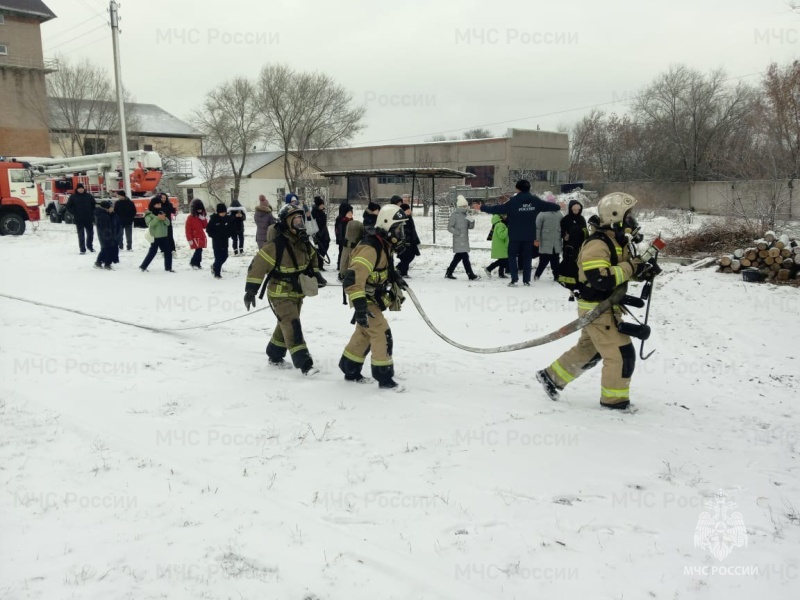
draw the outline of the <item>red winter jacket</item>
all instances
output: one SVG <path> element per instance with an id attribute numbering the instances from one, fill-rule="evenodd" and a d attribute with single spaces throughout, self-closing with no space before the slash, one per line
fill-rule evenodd
<path id="1" fill-rule="evenodd" d="M 207 246 L 207 238 L 205 230 L 208 221 L 206 216 L 201 217 L 190 215 L 186 218 L 185 227 L 185 233 L 191 249 L 206 248 Z"/>

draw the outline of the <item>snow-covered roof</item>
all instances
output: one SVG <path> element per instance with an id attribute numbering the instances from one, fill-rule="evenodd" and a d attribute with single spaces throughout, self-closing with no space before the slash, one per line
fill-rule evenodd
<path id="1" fill-rule="evenodd" d="M 206 179 L 201 176 L 196 176 L 177 184 L 178 187 L 185 187 L 189 188 L 196 187 L 200 187 L 206 183 Z"/>
<path id="2" fill-rule="evenodd" d="M 8 11 L 37 17 L 42 23 L 57 17 L 41 0 L 0 0 L 0 10 Z"/>
<path id="3" fill-rule="evenodd" d="M 257 152 L 251 153 L 246 157 L 242 176 L 246 177 L 251 175 L 260 169 L 277 160 L 285 154 L 281 151 L 270 151 L 268 152 Z M 199 157 L 195 172 L 199 172 L 202 167 L 201 162 L 203 158 L 209 159 L 214 158 L 224 159 L 227 166 L 227 159 L 220 155 L 208 155 L 204 157 Z M 238 165 L 238 158 L 234 160 Z"/>
<path id="4" fill-rule="evenodd" d="M 187 123 L 154 104 L 130 103 L 125 103 L 125 108 L 137 122 L 137 134 L 147 135 L 181 137 L 202 137 L 202 134 Z M 60 98 L 49 98 L 50 120 L 50 128 L 57 131 L 66 128 L 64 117 L 59 107 Z M 116 103 L 110 102 L 97 102 L 94 109 L 97 113 L 106 114 L 115 108 Z M 85 131 L 98 131 L 98 125 L 90 122 Z M 87 103 L 86 107 L 80 107 L 86 114 L 92 107 Z M 80 120 L 84 124 L 88 119 L 83 115 Z M 104 130 L 106 126 L 104 125 L 99 129 Z M 97 109 L 98 104 L 101 108 Z M 1 3 L 6 0 L 0 0 Z"/>

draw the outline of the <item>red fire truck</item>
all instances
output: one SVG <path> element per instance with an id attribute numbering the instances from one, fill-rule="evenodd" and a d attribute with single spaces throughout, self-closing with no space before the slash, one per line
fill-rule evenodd
<path id="1" fill-rule="evenodd" d="M 36 184 L 34 180 L 34 173 L 30 163 L 13 159 L 4 159 L 0 156 L 0 235 L 22 235 L 26 228 L 26 222 L 38 222 L 41 216 L 40 207 L 44 202 L 44 198 L 40 188 Z"/>

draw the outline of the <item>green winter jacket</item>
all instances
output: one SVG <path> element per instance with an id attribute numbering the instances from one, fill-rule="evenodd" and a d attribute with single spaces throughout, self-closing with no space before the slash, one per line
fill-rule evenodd
<path id="1" fill-rule="evenodd" d="M 160 219 L 150 211 L 145 211 L 144 216 L 145 223 L 147 224 L 151 236 L 155 239 L 163 238 L 168 236 L 169 223 L 169 219 L 162 220 Z"/>
<path id="2" fill-rule="evenodd" d="M 509 243 L 508 232 L 508 227 L 499 214 L 492 215 L 492 221 L 493 232 L 492 236 L 491 259 L 503 259 L 508 258 L 508 247 Z"/>

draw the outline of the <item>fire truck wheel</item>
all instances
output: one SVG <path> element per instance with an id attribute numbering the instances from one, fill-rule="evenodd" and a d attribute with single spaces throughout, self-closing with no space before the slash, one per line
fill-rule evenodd
<path id="1" fill-rule="evenodd" d="M 12 213 L 6 213 L 1 215 L 0 216 L 0 235 L 22 235 L 24 232 L 26 227 L 25 220 L 19 215 Z"/>

